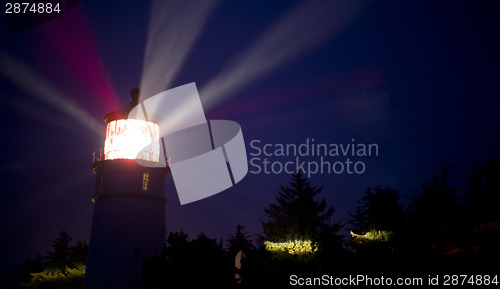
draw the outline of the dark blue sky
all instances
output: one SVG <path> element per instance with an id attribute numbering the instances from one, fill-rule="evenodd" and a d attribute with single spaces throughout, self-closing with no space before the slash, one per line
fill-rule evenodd
<path id="1" fill-rule="evenodd" d="M 274 144 L 300 144 L 311 138 L 317 143 L 349 144 L 353 138 L 360 143 L 379 145 L 379 156 L 359 159 L 367 165 L 364 174 L 313 174 L 311 180 L 314 185 L 323 186 L 323 196 L 336 210 L 335 218 L 345 221 L 368 186 L 387 183 L 399 191 L 403 202 L 407 202 L 426 178 L 424 162 L 444 157 L 462 164 L 455 172 L 457 185 L 462 187 L 475 156 L 480 163 L 488 156 L 499 157 L 500 57 L 499 3 L 494 1 L 363 1 L 357 4 L 350 16 L 331 31 L 327 29 L 335 20 L 323 26 L 307 19 L 270 54 L 252 63 L 252 67 L 259 67 L 297 47 L 305 47 L 270 70 L 229 92 L 216 103 L 203 95 L 204 87 L 236 63 L 250 50 L 299 3 L 287 1 L 228 1 L 219 3 L 208 17 L 194 43 L 168 88 L 196 81 L 208 119 L 231 119 L 241 124 L 248 154 L 253 151 L 248 144 L 253 140 Z M 150 3 L 146 1 L 82 1 L 73 10 L 50 22 L 21 32 L 12 32 L 4 14 L 0 23 L 0 70 L 2 141 L 3 158 L 0 162 L 2 194 L 2 256 L 7 255 L 5 264 L 17 263 L 37 253 L 43 254 L 59 231 L 66 230 L 77 240 L 88 240 L 92 215 L 92 201 L 95 177 L 90 168 L 92 151 L 103 146 L 104 130 L 102 115 L 129 102 L 128 92 L 141 78 L 150 17 Z M 286 174 L 249 174 L 234 187 L 205 200 L 180 207 L 171 176 L 167 178 L 166 194 L 168 201 L 166 208 L 167 231 L 185 230 L 192 238 L 202 231 L 211 237 L 222 238 L 233 233 L 237 224 L 245 225 L 249 233 L 261 233 L 260 220 L 265 219 L 264 208 L 273 200 L 280 185 L 285 185 L 290 177 Z M 101 137 L 91 131 L 93 121 L 99 121 Z M 55 88 L 66 101 L 44 97 L 54 93 Z M 86 113 L 75 116 L 73 104 Z M 270 158 L 283 163 L 294 158 Z M 184 27 L 178 27 L 179 33 L 192 33 Z M 318 32 L 323 41 L 313 42 Z M 169 38 L 157 40 L 169 44 Z M 307 15 L 321 14 L 321 9 Z M 304 160 L 318 161 L 313 157 Z"/>

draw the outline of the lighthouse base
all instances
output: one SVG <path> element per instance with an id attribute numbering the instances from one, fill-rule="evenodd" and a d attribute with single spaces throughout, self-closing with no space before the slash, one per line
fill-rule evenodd
<path id="1" fill-rule="evenodd" d="M 94 208 L 84 289 L 91 289 L 128 288 L 132 289 L 143 288 L 142 271 L 144 260 L 154 256 L 158 256 L 165 243 L 166 238 L 165 223 L 165 204 L 164 191 L 165 171 L 160 169 L 154 169 L 138 166 L 135 162 L 121 161 L 112 161 L 106 165 L 102 165 L 96 169 L 97 176 L 96 193 L 93 199 L 94 203 Z"/>

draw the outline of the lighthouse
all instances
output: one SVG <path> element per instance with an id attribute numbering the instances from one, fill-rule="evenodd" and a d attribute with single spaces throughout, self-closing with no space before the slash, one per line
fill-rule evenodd
<path id="1" fill-rule="evenodd" d="M 160 163 L 160 129 L 158 124 L 145 120 L 128 118 L 129 113 L 138 103 L 140 91 L 136 87 L 130 92 L 131 98 L 130 106 L 105 114 L 106 131 L 103 149 L 94 152 L 92 169 L 96 176 L 95 192 L 92 198 L 94 206 L 84 289 L 135 288 L 142 288 L 142 265 L 146 259 L 157 254 L 163 246 L 166 238 L 165 223 L 165 209 L 166 199 L 164 195 L 165 178 L 171 172 L 168 166 L 155 165 Z M 137 164 L 137 160 L 152 164 L 147 166 Z"/>

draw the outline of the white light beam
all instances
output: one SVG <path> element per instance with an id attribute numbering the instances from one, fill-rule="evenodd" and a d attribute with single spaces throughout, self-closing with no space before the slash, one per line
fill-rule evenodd
<path id="1" fill-rule="evenodd" d="M 305 53 L 339 32 L 353 17 L 360 8 L 360 1 L 332 1 L 304 1 L 295 6 L 278 21 L 255 43 L 233 60 L 221 73 L 202 88 L 200 93 L 203 103 L 203 107 L 207 110 L 213 107 L 235 90 L 239 89 L 262 77 L 281 66 L 282 66 L 301 54 Z"/>
<path id="2" fill-rule="evenodd" d="M 60 91 L 46 80 L 34 70 L 22 61 L 13 57 L 7 53 L 0 50 L 0 72 L 21 89 L 57 109 L 64 114 L 69 117 L 100 138 L 102 138 L 104 128 L 104 124 L 93 117 L 83 108 Z"/>
<path id="3" fill-rule="evenodd" d="M 175 77 L 194 43 L 211 11 L 213 11 L 218 1 L 195 1 L 191 0 L 177 1 L 165 1 L 157 0 L 152 2 L 151 9 L 151 15 L 144 59 L 142 77 L 140 87 L 142 96 L 149 97 L 161 92 L 168 88 Z"/>

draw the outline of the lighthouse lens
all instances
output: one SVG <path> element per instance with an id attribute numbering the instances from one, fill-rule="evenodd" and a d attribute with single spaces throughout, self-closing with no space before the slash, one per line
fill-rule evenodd
<path id="1" fill-rule="evenodd" d="M 159 142 L 159 126 L 155 123 L 148 121 L 133 119 L 120 119 L 109 122 L 106 129 L 106 137 L 104 149 L 105 160 L 124 159 L 137 159 L 154 162 L 159 162 L 160 149 Z"/>

